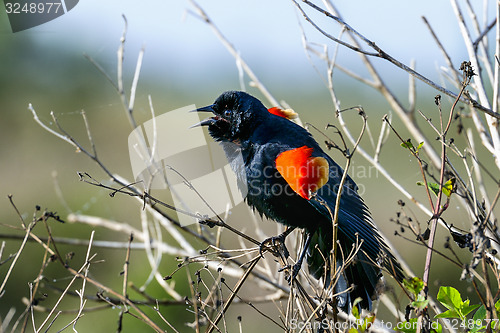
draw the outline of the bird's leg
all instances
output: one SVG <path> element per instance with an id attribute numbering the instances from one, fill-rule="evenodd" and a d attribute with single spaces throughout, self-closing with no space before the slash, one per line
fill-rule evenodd
<path id="1" fill-rule="evenodd" d="M 291 284 L 298 274 L 300 270 L 306 253 L 312 238 L 311 233 L 307 233 L 307 236 L 305 241 L 303 247 L 302 251 L 299 257 L 297 262 L 292 266 L 292 270 L 290 278 L 288 281 Z"/>
<path id="2" fill-rule="evenodd" d="M 288 227 L 284 232 L 277 236 L 271 237 L 264 240 L 260 245 L 259 253 L 262 257 L 265 251 L 270 251 L 274 256 L 278 257 L 281 252 L 283 253 L 285 258 L 288 258 L 289 253 L 285 245 L 285 240 L 288 235 L 296 228 L 294 227 Z M 276 250 L 280 246 L 282 251 Z"/>

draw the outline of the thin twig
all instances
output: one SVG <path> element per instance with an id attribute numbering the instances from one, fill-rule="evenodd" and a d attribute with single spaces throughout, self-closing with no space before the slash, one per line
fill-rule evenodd
<path id="1" fill-rule="evenodd" d="M 361 54 L 368 56 L 378 57 L 386 60 L 435 89 L 442 93 L 454 98 L 458 98 L 458 95 L 435 83 L 431 80 L 394 58 L 384 51 L 376 44 L 361 34 L 350 26 L 340 18 L 319 7 L 308 0 L 302 0 L 302 2 L 319 12 L 334 20 L 358 37 L 369 46 L 375 50 L 375 52 L 367 52 L 356 46 L 338 40 L 324 31 L 311 20 L 296 1 L 292 0 L 303 15 L 305 19 L 309 22 L 320 32 L 328 38 Z M 469 96 L 462 101 L 467 103 L 470 102 L 474 108 L 478 109 L 491 116 L 500 119 L 500 114 L 491 110 L 488 103 L 484 106 L 480 104 Z M 481 100 L 482 104 L 485 101 Z"/>
<path id="2" fill-rule="evenodd" d="M 35 219 L 33 222 L 28 225 L 25 229 L 26 232 L 22 242 L 13 260 L 12 261 L 10 266 L 6 273 L 3 281 L 1 285 L 0 286 L 0 296 L 3 295 L 5 286 L 6 286 L 8 280 L 13 271 L 14 267 L 16 264 L 26 244 L 30 234 L 32 230 L 36 224 L 37 220 Z M 12 196 L 9 196 L 9 200 L 11 200 L 11 204 L 14 206 L 12 199 Z M 21 219 L 23 223 L 24 224 L 24 220 Z"/>
<path id="3" fill-rule="evenodd" d="M 210 325 L 206 332 L 207 333 L 211 333 L 215 329 L 217 324 L 221 320 L 225 313 L 228 309 L 235 297 L 246 280 L 251 272 L 259 261 L 261 257 L 260 255 L 251 261 L 249 266 L 243 275 L 238 281 L 235 286 L 230 296 L 224 305 L 223 309 L 219 312 L 217 316 Z"/>
<path id="4" fill-rule="evenodd" d="M 197 12 L 197 16 L 203 21 L 208 24 L 218 38 L 226 48 L 236 60 L 238 65 L 242 68 L 252 81 L 252 84 L 255 85 L 271 104 L 275 106 L 279 106 L 280 104 L 272 95 L 262 83 L 251 69 L 247 64 L 241 57 L 239 53 L 230 41 L 226 38 L 209 17 L 206 13 L 194 0 L 189 0 Z"/>

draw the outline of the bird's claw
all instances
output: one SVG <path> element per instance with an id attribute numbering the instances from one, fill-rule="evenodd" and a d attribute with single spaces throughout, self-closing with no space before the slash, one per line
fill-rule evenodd
<path id="1" fill-rule="evenodd" d="M 285 237 L 282 235 L 278 235 L 280 236 L 276 236 L 268 238 L 261 243 L 259 249 L 259 253 L 263 258 L 263 253 L 267 251 L 271 252 L 274 256 L 279 257 L 281 254 L 285 259 L 289 257 L 289 253 L 285 245 Z"/>
<path id="2" fill-rule="evenodd" d="M 291 267 L 291 273 L 287 276 L 285 278 L 289 284 L 290 285 L 291 285 L 293 281 L 297 276 L 301 268 L 301 263 L 297 263 L 292 266 Z M 282 268 L 290 268 L 290 266 L 286 267 Z"/>

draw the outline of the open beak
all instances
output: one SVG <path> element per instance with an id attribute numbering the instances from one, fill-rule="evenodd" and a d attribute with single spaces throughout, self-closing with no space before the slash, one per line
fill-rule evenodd
<path id="1" fill-rule="evenodd" d="M 189 127 L 190 128 L 192 128 L 200 126 L 208 126 L 216 123 L 216 119 L 211 117 L 206 119 L 205 119 L 200 122 Z M 212 112 L 213 114 L 213 105 L 209 105 L 209 106 L 202 107 L 191 111 L 189 112 Z"/>

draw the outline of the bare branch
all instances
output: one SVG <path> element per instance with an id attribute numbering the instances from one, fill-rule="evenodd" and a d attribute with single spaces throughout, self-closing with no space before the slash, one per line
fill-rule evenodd
<path id="1" fill-rule="evenodd" d="M 197 12 L 197 16 L 208 25 L 226 48 L 237 61 L 237 65 L 241 67 L 249 77 L 251 79 L 251 83 L 256 86 L 259 90 L 273 106 L 280 106 L 279 102 L 275 99 L 267 89 L 261 82 L 247 64 L 241 57 L 239 53 L 232 44 L 225 37 L 222 33 L 208 16 L 204 10 L 193 0 L 189 0 Z"/>
<path id="2" fill-rule="evenodd" d="M 351 49 L 365 56 L 371 56 L 385 59 L 401 69 L 442 93 L 454 98 L 458 98 L 458 95 L 435 83 L 431 80 L 417 72 L 391 56 L 386 52 L 384 51 L 373 42 L 355 30 L 339 17 L 331 14 L 331 13 L 319 7 L 308 0 L 301 0 L 306 4 L 315 10 L 334 20 L 358 37 L 365 43 L 377 52 L 374 53 L 363 51 L 358 47 L 338 40 L 322 30 L 315 24 L 312 25 L 327 37 L 338 43 Z M 487 103 L 482 105 L 468 96 L 461 100 L 465 103 L 470 103 L 475 108 L 482 111 L 491 116 L 496 118 L 500 118 L 500 114 L 490 109 L 489 103 L 481 99 L 481 103 Z M 292 0 L 304 15 L 306 20 L 310 22 L 311 21 L 295 0 Z"/>

